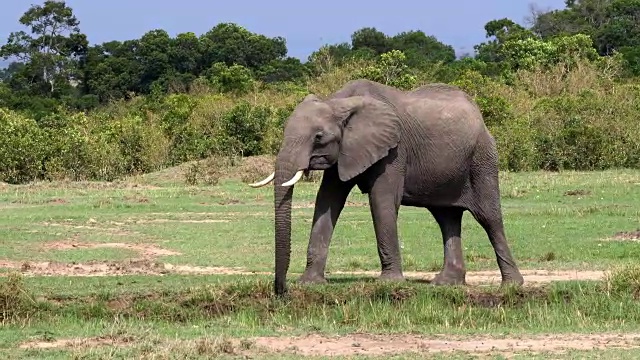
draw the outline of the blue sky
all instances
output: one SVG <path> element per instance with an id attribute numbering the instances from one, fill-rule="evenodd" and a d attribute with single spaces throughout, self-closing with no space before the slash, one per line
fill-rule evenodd
<path id="1" fill-rule="evenodd" d="M 457 53 L 473 52 L 473 45 L 485 41 L 484 24 L 493 19 L 507 17 L 523 25 L 529 13 L 529 5 L 533 4 L 542 9 L 556 9 L 564 7 L 564 0 L 447 0 L 443 1 L 395 0 L 332 0 L 316 1 L 272 0 L 228 0 L 224 1 L 206 0 L 112 0 L 106 1 L 66 0 L 81 22 L 80 27 L 92 44 L 113 40 L 123 40 L 137 38 L 149 30 L 161 28 L 173 36 L 181 32 L 193 32 L 199 35 L 221 22 L 235 22 L 251 31 L 270 36 L 282 36 L 287 39 L 288 54 L 306 60 L 307 56 L 323 44 L 350 41 L 350 35 L 356 30 L 366 26 L 375 27 L 389 35 L 408 30 L 421 30 L 454 47 Z M 17 19 L 34 3 L 43 3 L 39 0 L 6 0 L 0 13 L 0 43 L 5 43 L 10 32 L 23 29 Z M 373 2 L 387 6 L 371 6 Z"/>

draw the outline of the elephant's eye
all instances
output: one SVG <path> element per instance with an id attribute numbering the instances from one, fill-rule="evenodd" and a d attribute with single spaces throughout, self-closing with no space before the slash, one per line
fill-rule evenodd
<path id="1" fill-rule="evenodd" d="M 324 135 L 322 131 L 320 131 L 315 134 L 314 142 L 319 143 L 322 139 Z"/>

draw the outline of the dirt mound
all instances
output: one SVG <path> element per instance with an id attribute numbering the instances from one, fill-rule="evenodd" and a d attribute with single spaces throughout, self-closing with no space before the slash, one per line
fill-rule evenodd
<path id="1" fill-rule="evenodd" d="M 217 160 L 214 162 L 224 167 L 224 174 L 222 174 L 222 178 L 239 180 L 245 183 L 252 183 L 264 179 L 275 170 L 274 166 L 275 162 L 275 156 L 269 155 L 262 155 L 258 156 L 253 156 L 240 159 L 237 164 L 229 164 L 224 161 Z"/>

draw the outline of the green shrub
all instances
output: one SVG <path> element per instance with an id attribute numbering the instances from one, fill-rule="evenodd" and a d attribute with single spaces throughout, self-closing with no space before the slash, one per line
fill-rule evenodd
<path id="1" fill-rule="evenodd" d="M 515 116 L 510 101 L 502 96 L 497 89 L 501 85 L 476 71 L 468 70 L 461 75 L 458 79 L 451 83 L 457 86 L 468 93 L 474 100 L 481 110 L 484 120 L 487 126 L 499 125 L 511 121 Z"/>
<path id="2" fill-rule="evenodd" d="M 132 174 L 143 173 L 158 170 L 162 168 L 168 164 L 169 147 L 170 143 L 164 134 L 159 124 L 150 121 L 146 121 L 140 116 L 128 116 L 113 121 L 107 125 L 104 129 L 108 137 L 109 142 L 115 142 L 118 146 L 121 159 L 119 166 L 118 172 L 124 174 Z"/>
<path id="3" fill-rule="evenodd" d="M 169 135 L 174 134 L 178 128 L 180 128 L 187 123 L 193 111 L 198 104 L 197 99 L 186 94 L 172 94 L 163 99 L 161 107 L 163 113 L 161 122 L 164 130 Z"/>
<path id="4" fill-rule="evenodd" d="M 269 118 L 267 124 L 262 143 L 262 154 L 275 155 L 277 154 L 282 144 L 284 128 L 284 125 L 287 119 L 291 114 L 298 103 L 296 102 L 283 107 L 277 108 Z"/>
<path id="5" fill-rule="evenodd" d="M 221 117 L 220 122 L 221 131 L 218 138 L 220 149 L 224 149 L 247 156 L 259 155 L 262 151 L 262 145 L 266 129 L 268 127 L 272 113 L 272 108 L 265 106 L 253 106 L 248 101 L 242 100 L 235 106 Z"/>
<path id="6" fill-rule="evenodd" d="M 363 78 L 378 82 L 405 90 L 409 90 L 417 85 L 417 77 L 411 73 L 410 69 L 406 63 L 406 57 L 404 53 L 398 50 L 393 50 L 386 53 L 381 54 L 375 65 L 367 66 L 354 73 L 354 79 L 359 78 Z"/>
<path id="7" fill-rule="evenodd" d="M 507 123 L 497 126 L 490 127 L 490 130 L 495 139 L 499 154 L 499 167 L 502 170 L 515 171 L 530 171 L 538 169 L 539 158 L 539 154 L 536 141 L 536 129 L 532 126 L 530 117 L 524 116 L 516 116 Z"/>
<path id="8" fill-rule="evenodd" d="M 211 87 L 223 93 L 232 93 L 236 95 L 242 95 L 247 93 L 254 87 L 254 80 L 252 76 L 251 70 L 241 65 L 236 64 L 229 66 L 222 62 L 216 62 L 209 69 L 205 71 L 204 75 L 208 80 Z"/>
<path id="9" fill-rule="evenodd" d="M 185 162 L 204 158 L 211 155 L 215 152 L 215 140 L 208 131 L 208 129 L 204 129 L 193 123 L 189 122 L 177 128 L 173 135 L 171 146 L 170 159 L 170 165 L 176 165 Z"/>
<path id="10" fill-rule="evenodd" d="M 87 119 L 84 115 L 80 114 L 73 116 L 61 113 L 44 116 L 40 121 L 40 125 L 44 130 L 48 143 L 43 163 L 44 167 L 44 178 L 51 180 L 58 180 L 68 178 L 72 180 L 83 180 L 95 176 L 90 169 L 93 162 L 91 145 L 91 136 L 85 131 L 87 123 Z"/>
<path id="11" fill-rule="evenodd" d="M 32 181 L 40 177 L 42 168 L 42 164 L 47 152 L 47 139 L 44 132 L 39 127 L 35 120 L 22 116 L 13 111 L 0 108 L 0 180 L 8 183 L 17 184 Z"/>
<path id="12" fill-rule="evenodd" d="M 537 144 L 540 159 L 539 168 L 549 170 L 599 170 L 603 169 L 636 166 L 636 152 L 640 143 L 638 127 L 635 112 L 630 112 L 622 106 L 611 107 L 613 94 L 606 97 L 586 90 L 579 95 L 567 95 L 539 100 L 533 113 L 538 134 Z"/>

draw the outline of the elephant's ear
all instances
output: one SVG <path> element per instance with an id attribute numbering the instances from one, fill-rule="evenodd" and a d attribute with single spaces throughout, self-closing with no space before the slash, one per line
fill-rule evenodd
<path id="1" fill-rule="evenodd" d="M 332 107 L 338 121 L 344 128 L 338 164 L 339 177 L 343 181 L 347 181 L 358 175 L 388 154 L 389 150 L 397 146 L 399 139 L 399 128 L 398 117 L 390 105 L 369 97 L 355 96 L 341 99 L 334 99 L 327 101 Z"/>

